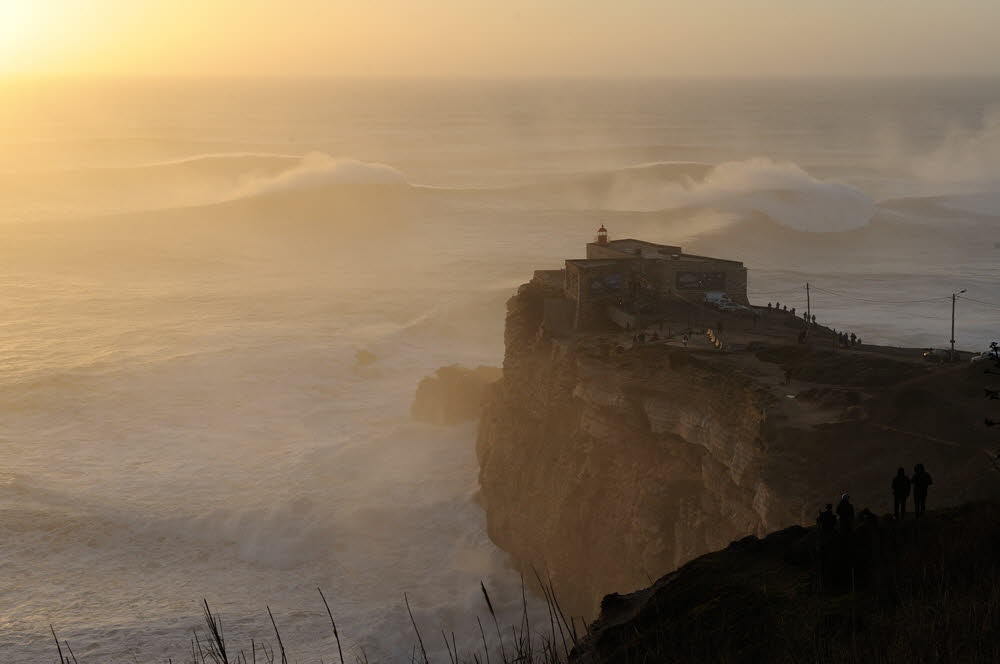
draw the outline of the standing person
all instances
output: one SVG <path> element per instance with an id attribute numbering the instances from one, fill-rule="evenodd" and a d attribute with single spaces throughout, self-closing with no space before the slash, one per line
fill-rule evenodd
<path id="1" fill-rule="evenodd" d="M 911 480 L 913 488 L 914 502 L 914 511 L 917 519 L 926 511 L 926 499 L 929 486 L 934 483 L 930 474 L 926 472 L 923 464 L 917 464 L 914 468 L 914 473 Z"/>
<path id="2" fill-rule="evenodd" d="M 900 467 L 892 481 L 891 488 L 894 498 L 894 517 L 898 520 L 905 518 L 906 504 L 911 488 L 911 480 L 905 474 L 904 468 Z"/>
<path id="3" fill-rule="evenodd" d="M 832 535 L 835 530 L 837 522 L 837 518 L 834 513 L 832 504 L 827 504 L 825 510 L 820 513 L 817 518 L 817 522 L 823 535 Z"/>
<path id="4" fill-rule="evenodd" d="M 840 529 L 843 534 L 848 534 L 852 532 L 855 513 L 853 505 L 851 504 L 849 494 L 845 493 L 841 495 L 841 499 L 837 506 L 836 511 L 840 521 Z"/>

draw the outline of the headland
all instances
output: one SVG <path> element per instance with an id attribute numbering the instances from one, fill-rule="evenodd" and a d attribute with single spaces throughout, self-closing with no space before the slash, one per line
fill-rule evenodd
<path id="1" fill-rule="evenodd" d="M 819 508 L 849 491 L 856 506 L 881 513 L 892 509 L 890 483 L 897 467 L 923 463 L 934 474 L 931 508 L 1000 496 L 1000 486 L 992 460 L 997 437 L 983 425 L 983 371 L 960 353 L 955 363 L 927 363 L 921 349 L 865 345 L 828 325 L 774 303 L 749 303 L 746 268 L 738 261 L 686 255 L 680 249 L 633 240 L 609 241 L 603 231 L 587 248 L 587 260 L 568 260 L 564 269 L 540 271 L 508 301 L 503 378 L 489 389 L 480 422 L 477 444 L 481 490 L 491 538 L 526 569 L 547 570 L 571 614 L 593 619 L 605 594 L 635 590 L 704 553 L 724 548 L 732 541 L 814 521 Z"/>

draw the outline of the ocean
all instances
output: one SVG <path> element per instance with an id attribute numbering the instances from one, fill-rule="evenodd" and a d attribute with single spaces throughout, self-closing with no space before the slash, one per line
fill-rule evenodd
<path id="1" fill-rule="evenodd" d="M 0 582 L 0 661 L 52 662 L 51 624 L 82 661 L 185 661 L 204 598 L 221 615 L 229 642 L 248 651 L 250 639 L 274 641 L 269 607 L 293 662 L 334 661 L 336 646 L 317 587 L 326 593 L 347 653 L 386 662 L 410 658 L 415 641 L 403 593 L 431 650 L 441 652 L 440 631 L 455 635 L 464 654 L 480 639 L 476 618 L 488 615 L 479 584 L 488 588 L 503 621 L 518 623 L 522 582 L 507 556 L 490 542 L 476 492 L 475 425 L 440 427 L 411 421 L 408 412 L 418 380 L 444 364 L 501 364 L 505 300 L 537 269 L 559 268 L 565 258 L 581 257 L 602 222 L 612 238 L 632 236 L 745 262 L 753 302 L 805 307 L 807 280 L 818 321 L 881 344 L 946 348 L 950 336 L 951 294 L 958 291 L 955 339 L 961 349 L 982 350 L 1000 333 L 1000 80 L 714 81 L 598 80 L 56 80 L 11 82 L 0 88 Z M 375 354 L 374 364 L 358 363 L 361 349 Z"/>

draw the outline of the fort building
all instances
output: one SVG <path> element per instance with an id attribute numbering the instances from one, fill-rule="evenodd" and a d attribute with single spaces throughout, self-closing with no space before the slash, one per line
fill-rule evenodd
<path id="1" fill-rule="evenodd" d="M 536 277 L 554 287 L 561 276 L 562 302 L 547 306 L 546 318 L 562 318 L 561 327 L 569 326 L 577 330 L 616 324 L 622 328 L 635 327 L 640 318 L 655 318 L 657 311 L 679 304 L 701 305 L 707 293 L 725 293 L 733 303 L 747 305 L 747 271 L 742 262 L 684 253 L 679 246 L 665 245 L 634 239 L 609 240 L 603 224 L 594 241 L 586 244 L 586 259 L 566 259 L 564 270 L 536 273 Z"/>

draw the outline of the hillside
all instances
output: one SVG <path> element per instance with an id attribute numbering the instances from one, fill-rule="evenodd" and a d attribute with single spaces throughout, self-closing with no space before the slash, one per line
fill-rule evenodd
<path id="1" fill-rule="evenodd" d="M 611 595 L 603 599 L 601 617 L 591 628 L 591 634 L 573 653 L 570 662 L 651 662 L 704 664 L 799 663 L 984 663 L 1000 661 L 1000 582 L 996 553 L 1000 544 L 1000 507 L 995 503 L 977 503 L 929 513 L 923 519 L 898 522 L 886 517 L 863 522 L 850 540 L 840 535 L 821 537 L 816 528 L 791 527 L 759 539 L 747 536 L 724 549 L 698 558 L 631 595 Z"/>

